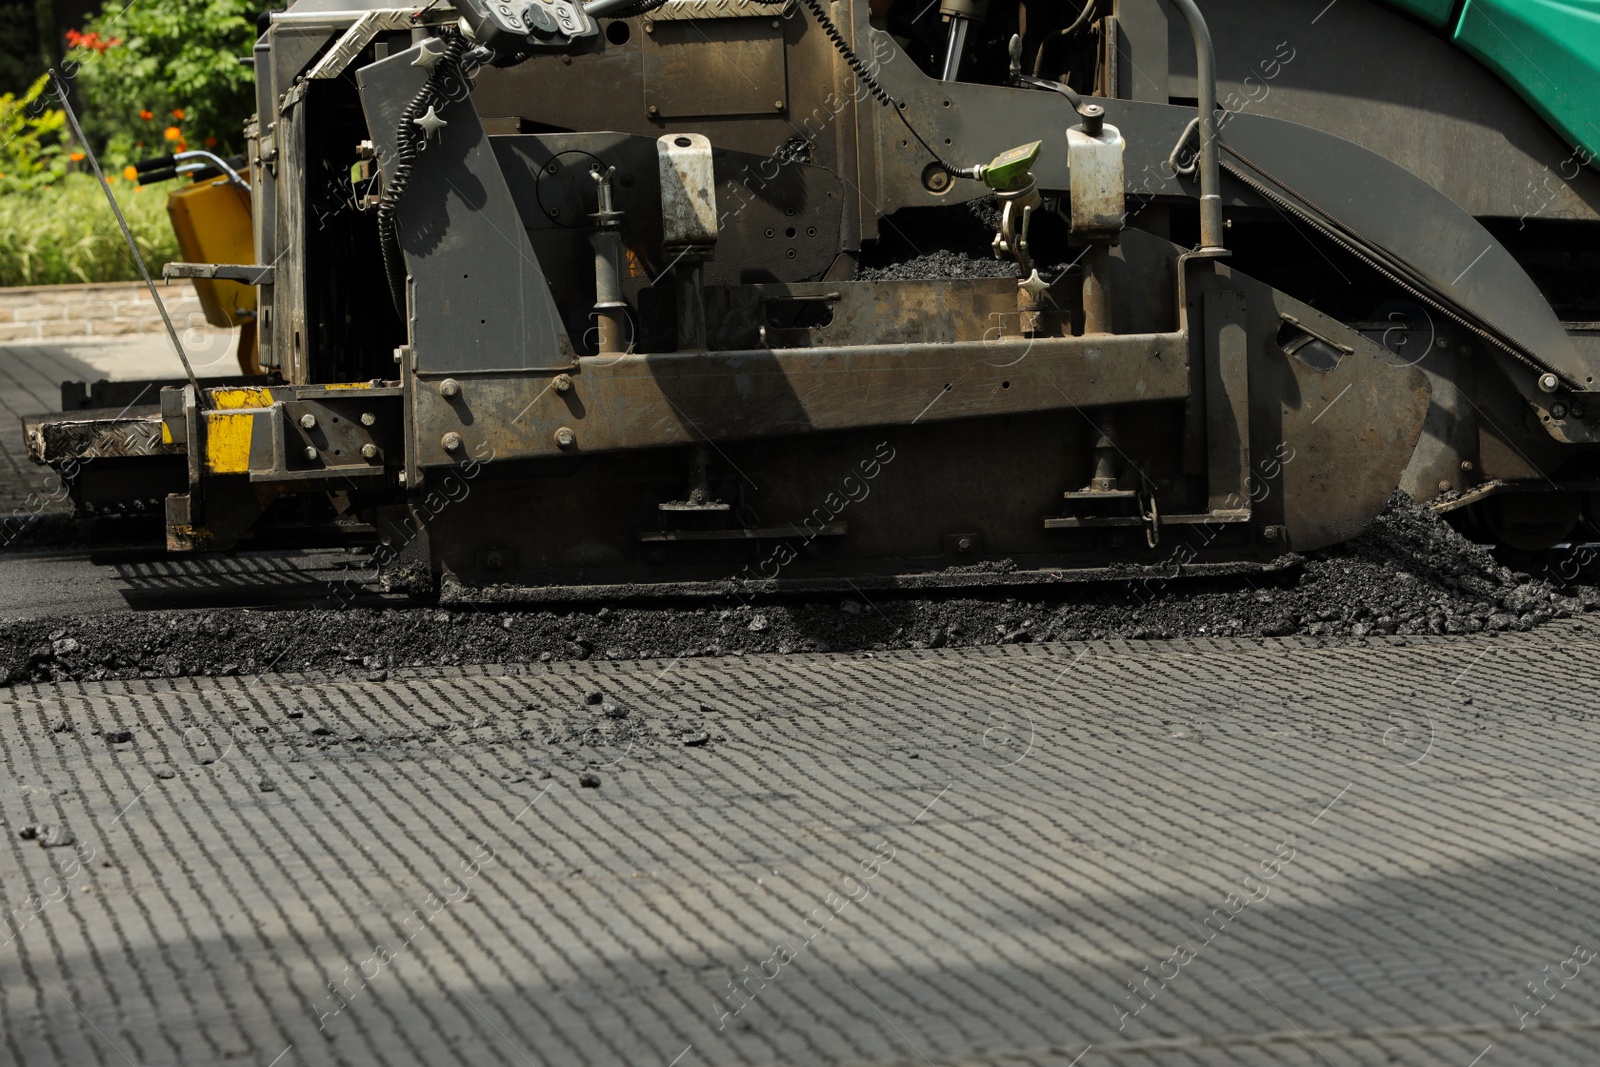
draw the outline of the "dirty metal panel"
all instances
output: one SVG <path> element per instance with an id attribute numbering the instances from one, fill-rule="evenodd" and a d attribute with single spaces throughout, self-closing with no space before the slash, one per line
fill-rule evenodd
<path id="1" fill-rule="evenodd" d="M 687 444 L 707 440 L 738 440 L 875 426 L 903 425 L 1121 403 L 1182 399 L 1189 390 L 1188 342 L 1183 334 L 1141 334 L 1079 338 L 1024 338 L 944 344 L 890 344 L 781 350 L 587 357 L 580 360 L 567 391 L 553 390 L 544 379 L 482 379 L 462 384 L 460 394 L 447 400 L 431 387 L 415 391 L 419 464 L 445 464 L 492 453 L 499 460 L 548 457 Z M 442 441 L 453 432 L 464 446 L 446 451 Z M 556 443 L 561 429 L 571 430 L 570 445 Z"/>
<path id="2" fill-rule="evenodd" d="M 25 428 L 29 458 L 38 463 L 50 464 L 93 459 L 122 458 L 182 453 L 181 444 L 164 442 L 160 414 L 151 413 L 106 419 L 77 419 L 50 416 L 28 421 Z"/>
<path id="3" fill-rule="evenodd" d="M 782 110 L 787 100 L 786 61 L 781 21 L 773 17 L 647 22 L 643 49 L 645 109 L 664 118 L 772 114 Z"/>
<path id="4" fill-rule="evenodd" d="M 548 281 L 524 230 L 514 223 L 518 212 L 499 163 L 469 97 L 447 103 L 440 111 L 448 124 L 430 139 L 420 153 L 399 212 L 402 245 L 411 279 L 411 348 L 416 367 L 446 371 L 511 371 L 562 366 L 570 362 L 571 342 L 550 293 Z M 396 131 L 402 110 L 422 85 L 423 69 L 411 65 L 417 54 L 415 47 L 357 71 L 369 126 L 390 180 L 396 152 Z"/>

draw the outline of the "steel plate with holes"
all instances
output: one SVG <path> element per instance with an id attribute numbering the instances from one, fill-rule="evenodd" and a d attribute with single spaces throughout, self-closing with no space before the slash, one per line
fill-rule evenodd
<path id="1" fill-rule="evenodd" d="M 649 22 L 643 48 L 645 108 L 666 118 L 769 114 L 782 110 L 787 101 L 786 60 L 781 22 L 771 17 Z"/>

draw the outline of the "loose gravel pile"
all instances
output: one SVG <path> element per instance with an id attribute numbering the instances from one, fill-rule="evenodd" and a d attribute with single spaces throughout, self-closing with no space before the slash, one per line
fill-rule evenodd
<path id="1" fill-rule="evenodd" d="M 6 683 L 285 672 L 331 672 L 382 680 L 393 670 L 484 663 L 534 663 L 573 659 L 631 659 L 825 651 L 861 651 L 1087 639 L 1297 635 L 1349 639 L 1377 636 L 1521 631 L 1557 618 L 1600 609 L 1600 593 L 1590 587 L 1559 591 L 1547 582 L 1509 569 L 1427 510 L 1398 495 L 1364 534 L 1344 545 L 1306 557 L 1272 574 L 1226 579 L 1169 578 L 1161 571 L 1130 570 L 1125 578 L 1098 584 L 1011 589 L 985 596 L 941 594 L 759 603 L 537 608 L 528 611 L 412 609 L 166 611 L 25 621 L 0 626 L 0 676 Z M 613 718 L 595 707 L 610 733 L 627 732 L 626 715 Z"/>

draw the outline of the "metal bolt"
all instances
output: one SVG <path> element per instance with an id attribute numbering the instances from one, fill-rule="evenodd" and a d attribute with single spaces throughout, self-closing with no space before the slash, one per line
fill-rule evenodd
<path id="1" fill-rule="evenodd" d="M 774 104 L 775 109 L 780 111 L 783 110 L 784 103 L 781 99 L 775 101 Z"/>
<path id="2" fill-rule="evenodd" d="M 1449 342 L 1447 337 L 1440 337 L 1436 339 L 1435 345 L 1438 349 L 1443 350 L 1449 347 Z"/>
<path id="3" fill-rule="evenodd" d="M 1280 535 L 1280 527 L 1276 525 L 1268 525 L 1263 527 L 1262 532 L 1262 537 L 1263 541 L 1270 544 L 1278 542 Z"/>
<path id="4" fill-rule="evenodd" d="M 1567 405 L 1559 401 L 1552 404 L 1550 408 L 1550 413 L 1554 419 L 1564 419 L 1567 414 Z"/>
<path id="5" fill-rule="evenodd" d="M 1471 472 L 1474 468 L 1473 462 L 1469 460 L 1463 460 L 1460 465 L 1462 472 Z"/>
<path id="6" fill-rule="evenodd" d="M 491 570 L 499 570 L 503 568 L 505 564 L 504 554 L 499 551 L 491 551 L 486 553 L 485 560 L 486 567 Z"/>
<path id="7" fill-rule="evenodd" d="M 1451 490 L 1453 484 L 1448 480 L 1441 480 L 1438 484 L 1438 490 L 1441 492 L 1447 492 Z"/>
<path id="8" fill-rule="evenodd" d="M 307 460 L 316 460 L 319 454 L 317 449 L 312 446 L 307 446 L 304 450 L 304 455 Z"/>
<path id="9" fill-rule="evenodd" d="M 316 416 L 311 413 L 305 413 L 299 420 L 301 427 L 307 430 L 311 430 L 315 428 L 317 424 Z"/>
<path id="10" fill-rule="evenodd" d="M 1554 393 L 1560 384 L 1559 379 L 1554 373 L 1546 373 L 1538 379 L 1539 388 L 1543 391 L 1549 393 Z"/>
<path id="11" fill-rule="evenodd" d="M 370 412 L 364 412 L 360 417 L 360 421 L 362 425 L 370 427 L 376 424 L 376 417 L 374 413 Z"/>
<path id="12" fill-rule="evenodd" d="M 771 28 L 777 29 L 781 27 L 781 22 L 777 19 L 773 19 L 771 23 Z"/>
<path id="13" fill-rule="evenodd" d="M 462 439 L 458 432 L 451 431 L 444 434 L 441 440 L 442 447 L 447 451 L 454 451 L 459 450 L 462 446 Z"/>
<path id="14" fill-rule="evenodd" d="M 656 117 L 659 115 L 659 108 L 652 104 L 648 109 L 649 116 Z"/>
<path id="15" fill-rule="evenodd" d="M 460 383 L 456 380 L 452 378 L 447 378 L 440 382 L 438 388 L 441 395 L 447 398 L 452 398 L 460 394 L 461 388 Z"/>
<path id="16" fill-rule="evenodd" d="M 378 454 L 378 449 L 376 445 L 370 442 L 363 445 L 361 449 L 361 453 L 363 457 L 370 460 L 375 458 Z"/>
<path id="17" fill-rule="evenodd" d="M 955 547 L 959 553 L 965 553 L 971 550 L 972 546 L 972 538 L 962 536 L 958 539 Z"/>
<path id="18" fill-rule="evenodd" d="M 557 376 L 554 380 L 553 385 L 556 390 L 561 393 L 565 393 L 571 390 L 573 384 L 571 377 L 564 373 Z"/>
<path id="19" fill-rule="evenodd" d="M 565 448 L 569 448 L 573 446 L 576 440 L 574 431 L 567 427 L 560 427 L 554 434 L 554 440 L 558 447 Z"/>

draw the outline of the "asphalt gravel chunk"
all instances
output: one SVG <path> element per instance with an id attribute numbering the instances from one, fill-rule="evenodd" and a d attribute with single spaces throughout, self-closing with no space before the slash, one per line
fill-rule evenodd
<path id="1" fill-rule="evenodd" d="M 231 674 L 322 673 L 363 678 L 470 664 L 517 664 L 582 659 L 665 659 L 750 653 L 855 652 L 1106 638 L 1157 639 L 1199 636 L 1317 636 L 1333 638 L 1523 631 L 1551 620 L 1600 609 L 1600 588 L 1562 585 L 1509 568 L 1430 511 L 1399 494 L 1364 533 L 1342 546 L 1305 556 L 1296 566 L 1224 579 L 1186 579 L 1161 568 L 1130 568 L 1116 580 L 1089 584 L 995 589 L 983 595 L 928 592 L 856 599 L 776 600 L 754 608 L 706 602 L 445 610 L 425 607 L 365 607 L 346 610 L 187 610 L 23 620 L 0 625 L 0 677 L 5 684 Z M 595 689 L 584 694 L 583 715 L 558 731 L 568 742 L 601 729 L 614 744 L 634 720 L 606 718 L 604 694 Z"/>

